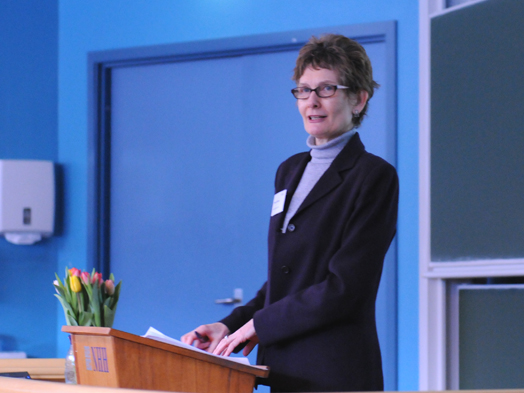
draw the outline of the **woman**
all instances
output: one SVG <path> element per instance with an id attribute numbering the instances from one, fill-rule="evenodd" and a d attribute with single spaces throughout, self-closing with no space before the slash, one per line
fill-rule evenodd
<path id="1" fill-rule="evenodd" d="M 371 64 L 362 46 L 341 35 L 327 35 L 318 39 L 314 37 L 300 50 L 293 77 L 298 87 L 292 90 L 309 137 L 307 141 L 310 151 L 292 156 L 281 164 L 276 174 L 274 199 L 269 228 L 269 268 L 267 281 L 252 300 L 219 322 L 202 326 L 182 337 L 182 341 L 227 357 L 237 346 L 248 343 L 242 352 L 246 355 L 259 344 L 257 363 L 271 366 L 270 376 L 267 381 L 273 392 L 383 390 L 381 358 L 375 323 L 375 301 L 385 255 L 396 231 L 398 196 L 398 181 L 395 169 L 382 159 L 366 152 L 356 130 L 367 110 L 368 102 L 378 85 L 373 81 Z"/>

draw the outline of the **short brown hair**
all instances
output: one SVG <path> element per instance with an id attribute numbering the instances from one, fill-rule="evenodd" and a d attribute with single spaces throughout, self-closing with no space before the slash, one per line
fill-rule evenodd
<path id="1" fill-rule="evenodd" d="M 369 94 L 368 103 L 374 93 L 374 89 L 380 87 L 373 79 L 371 63 L 364 48 L 357 42 L 342 35 L 331 34 L 327 34 L 318 38 L 314 36 L 302 47 L 296 61 L 296 65 L 292 79 L 297 83 L 308 66 L 314 69 L 324 68 L 332 70 L 338 73 L 340 83 L 350 88 L 345 90 L 349 94 L 356 94 L 363 90 Z M 367 111 L 368 105 L 367 102 L 359 116 L 353 118 L 353 123 L 356 127 L 360 126 L 363 117 Z"/>

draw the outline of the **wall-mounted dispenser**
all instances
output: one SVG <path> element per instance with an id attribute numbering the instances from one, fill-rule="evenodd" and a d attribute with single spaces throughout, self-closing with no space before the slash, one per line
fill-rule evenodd
<path id="1" fill-rule="evenodd" d="M 55 186 L 54 165 L 51 161 L 28 160 L 0 160 L 0 235 L 4 235 L 9 242 L 24 245 L 33 244 L 38 241 L 53 234 L 55 210 Z"/>

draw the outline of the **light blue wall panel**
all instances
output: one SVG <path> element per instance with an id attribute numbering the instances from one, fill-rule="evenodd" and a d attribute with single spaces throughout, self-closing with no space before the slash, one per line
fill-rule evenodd
<path id="1" fill-rule="evenodd" d="M 0 159 L 42 159 L 55 161 L 57 157 L 57 104 L 58 26 L 58 1 L 22 0 L 3 0 L 0 4 Z M 10 244 L 1 236 L 0 244 L 0 351 L 24 351 L 30 356 L 51 357 L 56 355 L 56 305 L 52 284 L 57 259 L 56 238 L 49 239 L 32 246 L 22 246 Z"/>
<path id="2" fill-rule="evenodd" d="M 87 52 L 92 51 L 230 37 L 312 28 L 393 20 L 398 20 L 398 165 L 401 187 L 398 234 L 399 278 L 399 390 L 414 390 L 418 388 L 418 301 L 418 199 L 418 9 L 416 0 L 375 0 L 366 2 L 355 0 L 326 0 L 321 3 L 309 0 L 265 0 L 239 1 L 198 0 L 186 1 L 157 0 L 153 2 L 116 0 L 109 2 L 101 0 L 80 0 L 74 2 L 63 0 L 59 4 L 60 25 L 59 44 L 59 158 L 64 166 L 66 193 L 65 215 L 67 219 L 59 249 L 59 271 L 70 262 L 82 268 L 86 265 L 87 245 L 87 104 Z M 67 348 L 67 341 L 62 333 L 57 333 L 60 354 Z"/>

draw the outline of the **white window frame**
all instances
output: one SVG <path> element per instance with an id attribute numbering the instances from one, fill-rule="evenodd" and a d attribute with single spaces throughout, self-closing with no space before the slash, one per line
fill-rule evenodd
<path id="1" fill-rule="evenodd" d="M 448 280 L 483 277 L 524 276 L 524 259 L 507 259 L 473 260 L 465 262 L 443 261 L 431 262 L 431 240 L 430 160 L 431 156 L 430 135 L 431 119 L 430 115 L 431 39 L 430 23 L 432 18 L 488 0 L 476 0 L 452 7 L 446 8 L 446 0 L 419 0 L 419 199 L 419 362 L 419 390 L 450 390 L 449 380 L 457 370 L 449 370 L 449 366 L 454 364 L 447 359 L 450 355 L 446 349 L 447 345 L 453 345 L 453 337 L 447 337 L 448 325 L 445 316 L 449 315 L 447 308 L 447 294 Z"/>

